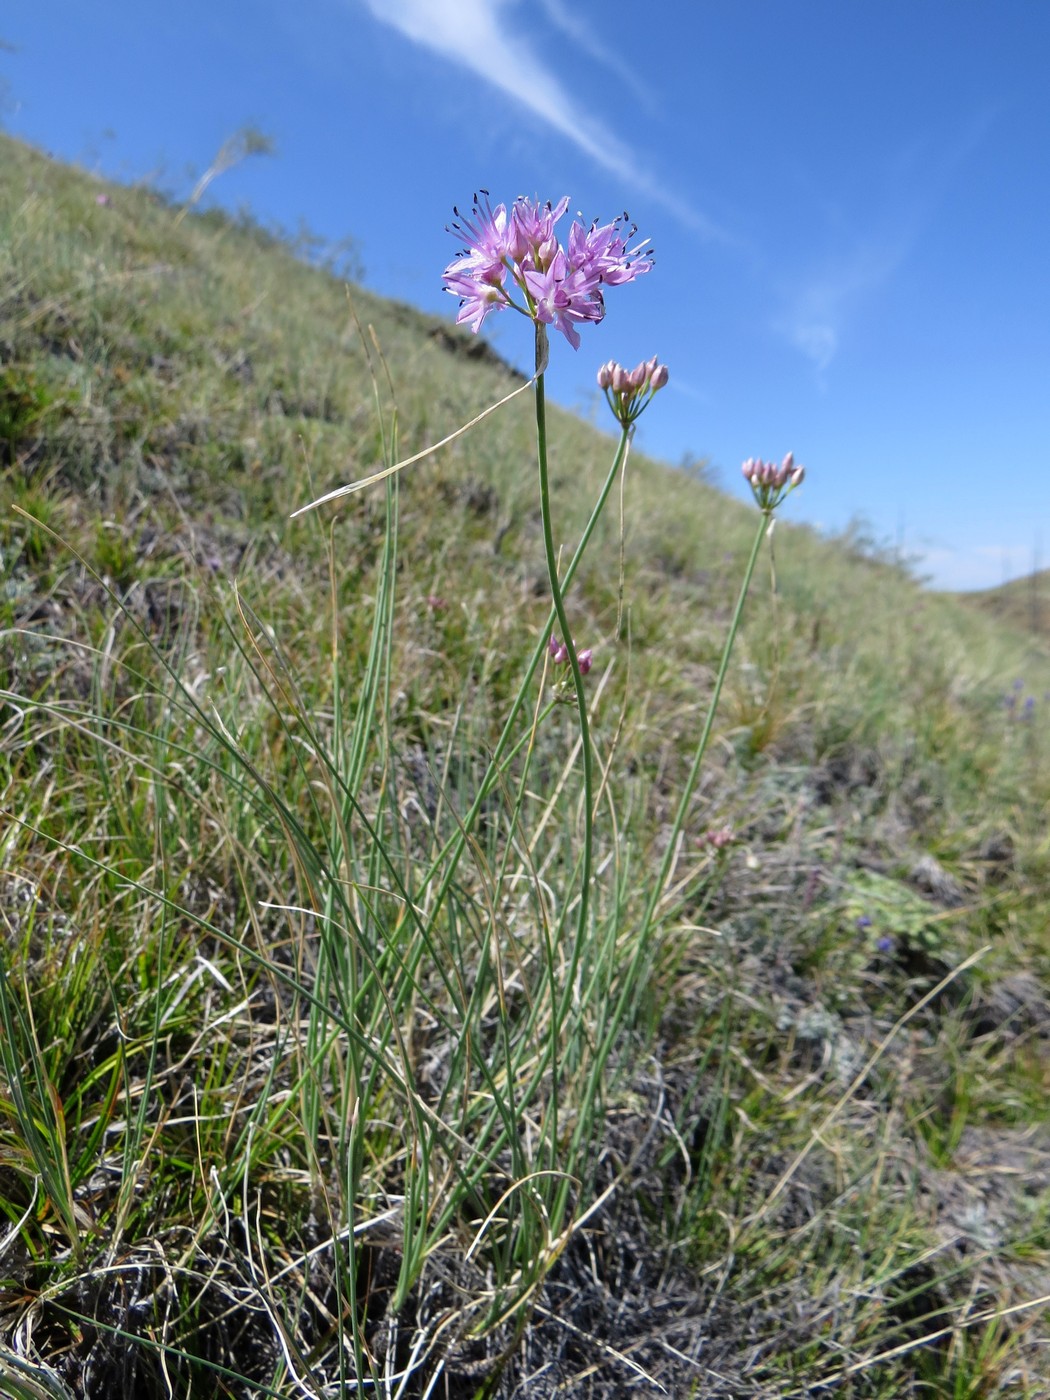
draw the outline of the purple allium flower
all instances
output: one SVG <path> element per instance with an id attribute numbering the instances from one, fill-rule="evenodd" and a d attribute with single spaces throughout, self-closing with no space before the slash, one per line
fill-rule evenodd
<path id="1" fill-rule="evenodd" d="M 756 459 L 749 459 L 743 463 L 742 474 L 751 486 L 756 501 L 763 513 L 770 514 L 790 492 L 798 487 L 804 479 L 805 468 L 794 463 L 793 453 L 788 452 L 779 466 Z"/>
<path id="2" fill-rule="evenodd" d="M 587 321 L 600 321 L 605 315 L 604 303 L 600 293 L 592 295 L 587 279 L 582 271 L 572 271 L 565 253 L 559 248 L 546 271 L 524 271 L 524 277 L 534 320 L 544 324 L 554 324 L 576 349 L 581 341 L 575 325 Z"/>
<path id="3" fill-rule="evenodd" d="M 578 324 L 601 321 L 605 313 L 603 287 L 627 283 L 652 268 L 652 254 L 646 250 L 647 239 L 628 248 L 636 227 L 625 228 L 626 216 L 602 226 L 572 222 L 566 247 L 559 243 L 554 228 L 568 208 L 568 196 L 553 206 L 518 197 L 509 212 L 503 203 L 492 208 L 487 191 L 475 196 L 469 218 L 454 210 L 457 219 L 449 228 L 464 240 L 461 256 L 445 268 L 445 289 L 461 299 L 456 324 L 469 324 L 476 333 L 489 313 L 510 306 L 541 324 L 553 324 L 576 349 L 580 342 Z"/>
<path id="4" fill-rule="evenodd" d="M 600 367 L 597 376 L 598 385 L 605 393 L 606 398 L 615 416 L 624 428 L 629 427 L 647 406 L 656 392 L 667 384 L 669 377 L 667 365 L 659 365 L 654 355 L 650 360 L 641 363 L 629 372 L 612 360 Z"/>
<path id="5" fill-rule="evenodd" d="M 570 654 L 567 645 L 552 634 L 548 645 L 549 653 L 553 662 L 560 665 L 569 661 Z M 577 652 L 577 660 L 581 675 L 587 675 L 593 665 L 593 653 L 591 647 Z"/>

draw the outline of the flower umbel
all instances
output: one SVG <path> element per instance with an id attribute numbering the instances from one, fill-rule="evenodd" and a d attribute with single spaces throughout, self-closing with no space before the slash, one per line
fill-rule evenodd
<path id="1" fill-rule="evenodd" d="M 647 406 L 656 392 L 668 383 L 669 373 L 666 365 L 659 365 L 655 356 L 629 371 L 611 360 L 600 367 L 597 376 L 598 385 L 603 390 L 614 415 L 624 428 L 628 428 L 637 419 Z"/>
<path id="2" fill-rule="evenodd" d="M 570 653 L 566 644 L 552 634 L 549 643 L 549 651 L 551 658 L 555 664 L 563 664 L 568 662 Z M 577 653 L 577 660 L 581 675 L 588 675 L 593 663 L 593 654 L 591 648 L 587 648 Z"/>
<path id="3" fill-rule="evenodd" d="M 795 465 L 792 453 L 788 451 L 779 467 L 772 463 L 764 462 L 760 459 L 749 459 L 743 463 L 742 474 L 751 486 L 756 502 L 764 514 L 770 515 L 789 493 L 802 483 L 804 476 L 804 467 Z"/>
<path id="4" fill-rule="evenodd" d="M 579 324 L 600 321 L 605 315 L 603 288 L 626 283 L 650 270 L 653 260 L 646 241 L 627 247 L 637 231 L 634 225 L 627 226 L 626 214 L 608 224 L 586 226 L 574 219 L 565 247 L 558 241 L 554 228 L 569 207 L 567 195 L 554 206 L 519 197 L 508 211 L 502 203 L 493 208 L 486 191 L 474 197 L 470 217 L 455 210 L 456 220 L 449 228 L 464 240 L 461 256 L 447 266 L 443 278 L 446 290 L 461 299 L 456 324 L 469 324 L 476 333 L 489 313 L 510 306 L 539 324 L 556 326 L 575 349 L 580 345 Z"/>

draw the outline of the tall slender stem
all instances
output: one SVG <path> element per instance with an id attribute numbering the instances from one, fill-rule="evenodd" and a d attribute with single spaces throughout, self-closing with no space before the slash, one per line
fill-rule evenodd
<path id="1" fill-rule="evenodd" d="M 648 933 L 672 873 L 676 859 L 679 839 L 700 772 L 712 730 L 721 693 L 757 559 L 771 519 L 771 513 L 763 512 L 754 540 L 735 608 L 726 638 L 718 671 L 705 722 L 689 774 L 683 789 L 659 873 L 652 887 L 642 923 L 642 937 Z"/>
<path id="2" fill-rule="evenodd" d="M 574 984 L 588 926 L 592 872 L 593 782 L 591 742 L 585 690 L 558 575 L 550 502 L 545 403 L 544 374 L 542 370 L 547 358 L 546 327 L 536 322 L 536 363 L 538 372 L 535 389 L 537 444 L 541 514 L 546 558 L 553 604 L 569 659 L 577 703 L 583 766 L 584 808 L 584 844 L 582 853 L 581 890 L 576 935 L 570 961 L 569 975 L 562 992 L 562 1003 L 559 1009 L 559 1021 L 563 1018 L 572 998 Z"/>

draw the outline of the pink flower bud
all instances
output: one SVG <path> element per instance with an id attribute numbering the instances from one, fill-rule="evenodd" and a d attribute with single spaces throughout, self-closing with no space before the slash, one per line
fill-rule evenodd
<path id="1" fill-rule="evenodd" d="M 613 369 L 611 379 L 611 386 L 615 394 L 621 394 L 629 387 L 628 380 L 628 374 L 618 363 Z"/>
<path id="2" fill-rule="evenodd" d="M 612 360 L 601 366 L 597 374 L 597 381 L 598 385 L 601 389 L 606 390 L 610 387 L 614 365 Z"/>
<path id="3" fill-rule="evenodd" d="M 790 481 L 793 488 L 798 486 L 802 483 L 805 473 L 804 466 L 800 465 L 792 471 Z"/>
<path id="4" fill-rule="evenodd" d="M 592 650 L 589 648 L 579 652 L 577 658 L 581 675 L 587 675 L 592 666 Z"/>
<path id="5" fill-rule="evenodd" d="M 650 387 L 653 392 L 665 387 L 669 379 L 669 372 L 666 365 L 660 365 L 654 369 L 650 379 Z"/>

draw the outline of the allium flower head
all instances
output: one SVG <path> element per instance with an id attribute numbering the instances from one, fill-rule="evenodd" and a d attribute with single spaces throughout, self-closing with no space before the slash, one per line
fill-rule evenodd
<path id="1" fill-rule="evenodd" d="M 567 645 L 553 634 L 549 641 L 548 647 L 551 658 L 555 664 L 566 664 L 570 658 L 570 653 Z M 586 648 L 576 653 L 578 663 L 581 675 L 587 675 L 592 667 L 593 661 L 593 653 L 591 648 Z"/>
<path id="2" fill-rule="evenodd" d="M 627 215 L 608 224 L 586 226 L 574 219 L 565 246 L 559 242 L 554 228 L 568 209 L 568 196 L 551 206 L 519 197 L 508 211 L 504 204 L 492 207 L 487 191 L 475 196 L 470 217 L 455 210 L 456 220 L 449 228 L 464 241 L 460 257 L 446 267 L 443 280 L 447 291 L 461 298 L 457 324 L 469 324 L 476 333 L 489 313 L 510 306 L 543 325 L 554 325 L 576 349 L 580 345 L 579 324 L 600 321 L 605 313 L 603 287 L 624 284 L 650 270 L 653 260 L 645 240 L 628 248 L 637 228 L 626 225 Z"/>
<path id="3" fill-rule="evenodd" d="M 659 365 L 655 356 L 628 371 L 613 361 L 603 364 L 597 374 L 598 385 L 605 393 L 606 398 L 615 416 L 624 428 L 629 427 L 647 406 L 656 392 L 668 383 L 669 373 L 666 365 Z"/>
<path id="4" fill-rule="evenodd" d="M 795 464 L 792 452 L 788 452 L 779 466 L 756 459 L 749 459 L 743 463 L 742 474 L 751 486 L 756 501 L 763 513 L 770 514 L 792 490 L 799 486 L 804 478 L 804 467 Z"/>

